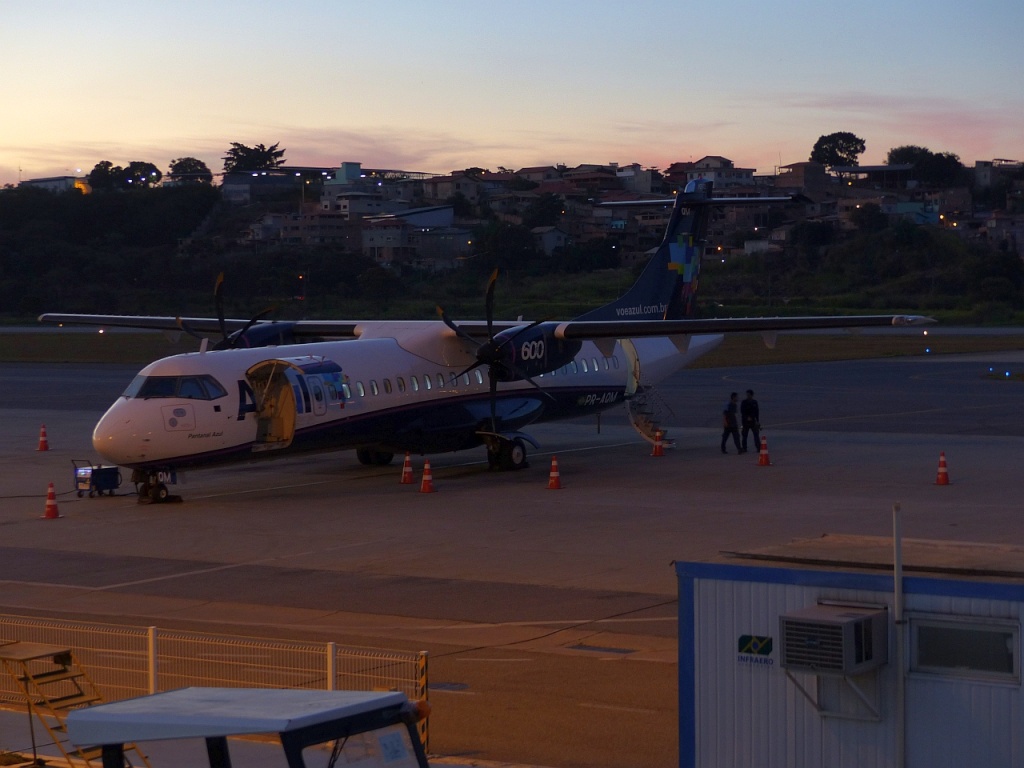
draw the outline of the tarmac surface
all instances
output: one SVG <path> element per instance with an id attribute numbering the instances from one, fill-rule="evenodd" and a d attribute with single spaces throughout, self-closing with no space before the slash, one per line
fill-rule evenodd
<path id="1" fill-rule="evenodd" d="M 482 450 L 431 457 L 436 494 L 418 494 L 420 459 L 414 456 L 417 485 L 399 485 L 400 467 L 363 468 L 350 453 L 322 454 L 192 473 L 174 490 L 185 498 L 181 504 L 139 505 L 128 482 L 112 497 L 78 499 L 72 491 L 72 459 L 92 459 L 91 427 L 136 371 L 122 366 L 0 364 L 0 419 L 0 612 L 430 651 L 431 747 L 437 765 L 666 766 L 677 765 L 675 560 L 706 560 L 825 535 L 888 536 L 893 503 L 902 503 L 904 536 L 920 539 L 1024 545 L 1018 475 L 1024 440 L 1024 354 L 1011 353 L 685 371 L 658 388 L 668 407 L 672 448 L 655 458 L 617 410 L 594 418 L 530 429 L 542 446 L 523 473 L 488 473 Z M 758 454 L 719 453 L 720 411 L 730 391 L 756 390 L 772 466 L 758 466 Z M 24 746 L 24 735 L 9 730 L 25 713 L 0 714 L 0 750 Z M 56 484 L 61 519 L 42 521 L 47 483 Z M 550 455 L 557 454 L 563 489 L 547 490 Z M 950 485 L 935 485 L 940 452 L 947 458 Z M 36 451 L 41 424 L 46 424 L 50 451 Z"/>

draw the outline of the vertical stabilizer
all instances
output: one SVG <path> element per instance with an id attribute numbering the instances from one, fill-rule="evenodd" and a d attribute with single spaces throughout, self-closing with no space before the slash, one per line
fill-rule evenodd
<path id="1" fill-rule="evenodd" d="M 689 182 L 684 192 L 677 195 L 663 240 L 634 285 L 622 296 L 610 304 L 588 312 L 575 319 L 591 321 L 679 319 L 694 315 L 698 279 L 710 214 L 712 181 L 698 180 Z"/>

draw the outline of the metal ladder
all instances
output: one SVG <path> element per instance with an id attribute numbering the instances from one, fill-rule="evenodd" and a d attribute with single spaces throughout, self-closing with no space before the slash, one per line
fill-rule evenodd
<path id="1" fill-rule="evenodd" d="M 663 441 L 666 445 L 671 445 L 675 442 L 667 438 L 667 429 L 662 426 L 663 422 L 674 415 L 671 408 L 662 396 L 652 386 L 639 386 L 625 402 L 631 425 L 648 443 L 655 444 L 659 430 Z"/>
<path id="2" fill-rule="evenodd" d="M 34 716 L 42 725 L 71 768 L 77 768 L 83 763 L 88 767 L 102 762 L 100 747 L 76 747 L 66 740 L 66 719 L 69 711 L 103 701 L 101 694 L 69 648 L 28 642 L 0 643 L 0 661 L 6 671 L 14 680 L 25 698 L 30 718 Z M 135 751 L 140 764 L 149 768 L 149 761 L 134 744 L 125 746 L 125 750 Z M 126 758 L 127 766 L 133 764 Z"/>

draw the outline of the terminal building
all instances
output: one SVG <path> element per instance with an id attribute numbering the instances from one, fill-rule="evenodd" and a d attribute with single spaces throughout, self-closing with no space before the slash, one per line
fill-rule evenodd
<path id="1" fill-rule="evenodd" d="M 761 551 L 734 553 L 725 561 L 712 563 L 676 562 L 679 596 L 679 738 L 681 767 L 812 768 L 982 766 L 1024 766 L 1024 691 L 1021 684 L 1021 617 L 1024 607 L 1024 552 L 1021 548 L 908 540 L 897 550 L 889 539 L 857 536 L 826 536 Z"/>

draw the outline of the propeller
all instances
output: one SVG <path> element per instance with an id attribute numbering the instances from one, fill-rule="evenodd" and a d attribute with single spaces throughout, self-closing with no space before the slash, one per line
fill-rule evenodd
<path id="1" fill-rule="evenodd" d="M 275 310 L 274 306 L 266 308 L 252 317 L 240 330 L 232 334 L 228 334 L 225 317 L 223 295 L 224 273 L 220 272 L 216 280 L 214 292 L 215 308 L 222 339 L 214 345 L 214 350 L 232 349 L 238 347 L 240 341 L 244 340 L 246 334 L 255 324 Z M 176 320 L 179 328 L 190 335 L 201 340 L 205 337 L 192 328 L 179 316 Z"/>
<path id="2" fill-rule="evenodd" d="M 440 319 L 461 339 L 474 346 L 476 361 L 458 374 L 459 377 L 479 367 L 486 366 L 488 374 L 491 427 L 491 432 L 497 432 L 496 402 L 497 381 L 524 380 L 552 399 L 551 395 L 543 390 L 528 374 L 517 366 L 512 356 L 505 353 L 518 336 L 544 322 L 543 320 L 535 321 L 500 339 L 495 338 L 493 320 L 495 287 L 499 271 L 495 269 L 489 278 L 485 294 L 485 311 L 488 339 L 484 343 L 471 336 L 451 320 L 440 306 L 436 308 Z"/>

